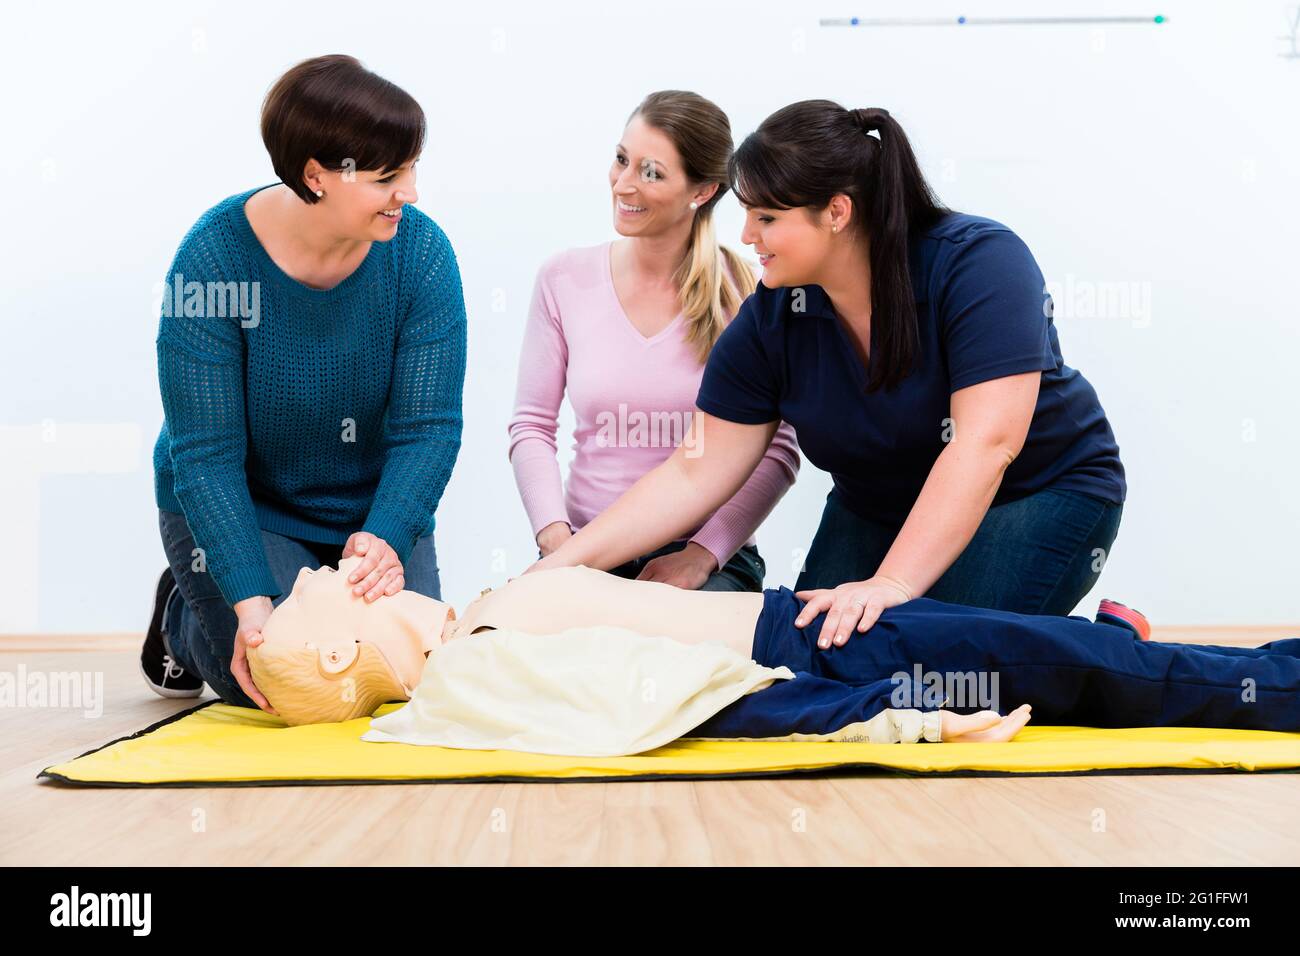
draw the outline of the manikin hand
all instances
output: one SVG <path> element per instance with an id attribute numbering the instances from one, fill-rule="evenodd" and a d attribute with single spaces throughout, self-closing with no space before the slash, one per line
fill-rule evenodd
<path id="1" fill-rule="evenodd" d="M 254 683 L 247 659 L 247 647 L 262 644 L 262 630 L 274 609 L 271 599 L 265 595 L 253 597 L 237 602 L 234 606 L 238 622 L 230 671 L 240 687 L 258 707 L 268 713 L 278 716 L 277 712 Z"/>
<path id="2" fill-rule="evenodd" d="M 370 533 L 356 532 L 350 536 L 342 552 L 341 559 L 356 555 L 364 558 L 349 578 L 348 584 L 354 584 L 353 593 L 359 595 L 364 593 L 366 602 L 372 602 L 382 596 L 395 594 L 404 589 L 404 571 L 403 566 L 394 549 L 384 540 Z"/>
<path id="3" fill-rule="evenodd" d="M 859 633 L 867 631 L 878 619 L 883 610 L 911 600 L 912 596 L 901 583 L 879 575 L 865 581 L 845 583 L 834 589 L 816 589 L 797 592 L 796 597 L 807 602 L 795 621 L 795 626 L 802 628 L 823 611 L 828 611 L 818 638 L 818 648 L 828 649 L 832 642 L 837 646 L 844 646 L 855 627 Z"/>
<path id="4" fill-rule="evenodd" d="M 1023 704 L 1004 717 L 993 711 L 983 711 L 973 714 L 961 715 L 941 710 L 941 740 L 945 742 L 974 743 L 1010 742 L 1030 720 L 1031 708 L 1030 704 Z"/>
<path id="5" fill-rule="evenodd" d="M 637 580 L 654 581 L 669 584 L 685 590 L 698 590 L 718 568 L 717 560 L 711 552 L 694 542 L 689 542 L 684 549 L 657 557 L 647 562 L 638 576 Z"/>

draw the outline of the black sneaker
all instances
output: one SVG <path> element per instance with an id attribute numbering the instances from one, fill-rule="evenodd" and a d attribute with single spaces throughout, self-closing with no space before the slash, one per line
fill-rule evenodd
<path id="1" fill-rule="evenodd" d="M 156 589 L 151 619 L 141 654 L 141 671 L 149 687 L 160 696 L 172 698 L 198 697 L 203 693 L 204 680 L 187 672 L 170 654 L 163 631 L 164 612 L 177 584 L 169 567 L 160 576 Z"/>

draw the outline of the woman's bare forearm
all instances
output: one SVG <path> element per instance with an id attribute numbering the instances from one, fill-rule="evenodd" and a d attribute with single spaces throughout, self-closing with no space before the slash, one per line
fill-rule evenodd
<path id="1" fill-rule="evenodd" d="M 955 561 L 975 535 L 994 498 L 1013 455 L 996 445 L 959 446 L 954 442 L 939 455 L 907 519 L 876 573 L 904 583 L 913 597 L 923 595 Z"/>
<path id="2" fill-rule="evenodd" d="M 701 500 L 676 454 L 642 477 L 608 508 L 530 570 L 577 565 L 606 570 L 647 553 L 684 535 L 698 525 L 712 509 L 709 502 Z M 680 502 L 675 506 L 664 508 L 663 502 Z"/>
<path id="3" fill-rule="evenodd" d="M 530 570 L 578 565 L 607 570 L 682 537 L 696 529 L 739 490 L 761 460 L 779 423 L 762 426 L 741 426 L 697 414 L 698 440 L 680 446 L 667 460 L 641 478 L 613 504 Z M 703 442 L 706 430 L 711 444 Z"/>

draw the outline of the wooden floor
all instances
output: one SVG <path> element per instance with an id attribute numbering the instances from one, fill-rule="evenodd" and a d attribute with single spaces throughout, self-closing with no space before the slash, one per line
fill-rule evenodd
<path id="1" fill-rule="evenodd" d="M 749 864 L 978 865 L 1239 865 L 1300 863 L 1300 774 L 927 779 L 876 776 L 597 784 L 489 784 L 183 789 L 80 789 L 35 780 L 41 769 L 133 732 L 195 703 L 165 701 L 146 689 L 138 670 L 139 635 L 98 637 L 0 637 L 0 669 L 103 671 L 104 713 L 93 720 L 71 710 L 0 707 L 0 864 L 76 865 L 567 864 L 745 865 Z M 1157 629 L 1156 639 L 1251 645 L 1300 633 L 1298 628 Z"/>

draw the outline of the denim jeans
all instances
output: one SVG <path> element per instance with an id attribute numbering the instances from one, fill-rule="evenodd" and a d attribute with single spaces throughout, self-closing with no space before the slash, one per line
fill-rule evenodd
<path id="1" fill-rule="evenodd" d="M 239 706 L 255 707 L 230 673 L 238 617 L 225 600 L 212 577 L 204 571 L 192 570 L 194 539 L 183 514 L 159 510 L 159 526 L 164 550 L 177 587 L 163 616 L 163 628 L 168 649 L 184 669 L 204 680 L 223 702 Z M 291 591 L 301 567 L 317 569 L 325 564 L 336 567 L 343 546 L 303 541 L 263 530 L 262 541 L 270 568 L 281 594 L 271 602 L 277 607 Z M 440 584 L 432 533 L 418 539 L 403 567 L 405 588 L 440 600 Z"/>
<path id="2" fill-rule="evenodd" d="M 1122 506 L 1084 493 L 1047 488 L 1023 498 L 991 507 L 964 551 L 923 596 L 948 603 L 1028 614 L 1068 615 L 1096 582 L 1119 529 Z M 845 507 L 833 489 L 794 590 L 832 587 L 873 577 L 900 529 L 864 519 Z"/>

